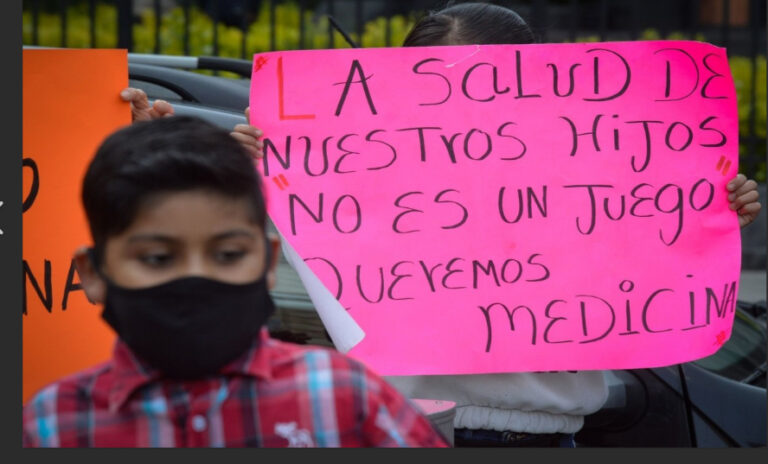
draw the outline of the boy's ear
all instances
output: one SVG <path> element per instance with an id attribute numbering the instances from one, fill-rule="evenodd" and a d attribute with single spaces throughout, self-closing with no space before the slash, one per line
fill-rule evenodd
<path id="1" fill-rule="evenodd" d="M 100 304 L 105 301 L 106 291 L 106 284 L 97 272 L 92 261 L 89 256 L 87 247 L 81 247 L 75 252 L 74 259 L 74 263 L 83 289 L 89 302 L 93 304 Z"/>
<path id="2" fill-rule="evenodd" d="M 276 283 L 276 276 L 277 264 L 279 260 L 280 250 L 280 240 L 278 236 L 272 234 L 268 234 L 267 239 L 267 244 L 271 249 L 271 261 L 268 265 L 267 274 L 267 285 L 268 289 L 272 289 Z"/>

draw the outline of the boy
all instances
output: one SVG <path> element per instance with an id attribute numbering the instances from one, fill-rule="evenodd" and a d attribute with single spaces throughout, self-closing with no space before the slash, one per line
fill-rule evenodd
<path id="1" fill-rule="evenodd" d="M 436 430 L 394 389 L 362 365 L 332 350 L 296 346 L 270 339 L 262 326 L 275 309 L 267 290 L 274 285 L 278 240 L 265 234 L 266 211 L 259 177 L 246 150 L 228 133 L 196 118 L 172 117 L 133 124 L 114 133 L 103 142 L 84 175 L 82 198 L 95 247 L 76 251 L 75 261 L 84 291 L 91 302 L 104 303 L 103 318 L 119 336 L 110 361 L 61 380 L 43 389 L 25 405 L 23 416 L 24 447 L 168 447 L 447 446 Z"/>

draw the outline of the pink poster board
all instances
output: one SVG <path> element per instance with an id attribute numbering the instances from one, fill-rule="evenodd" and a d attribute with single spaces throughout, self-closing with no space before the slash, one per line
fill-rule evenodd
<path id="1" fill-rule="evenodd" d="M 600 43 L 470 46 L 275 52 L 255 55 L 251 95 L 251 122 L 265 132 L 265 159 L 258 165 L 265 178 L 269 214 L 284 238 L 366 334 L 349 352 L 383 375 L 489 373 L 500 372 L 640 368 L 685 362 L 712 354 L 730 337 L 740 269 L 740 236 L 736 213 L 728 209 L 726 183 L 737 174 L 738 142 L 736 95 L 724 49 L 698 42 L 659 41 Z"/>

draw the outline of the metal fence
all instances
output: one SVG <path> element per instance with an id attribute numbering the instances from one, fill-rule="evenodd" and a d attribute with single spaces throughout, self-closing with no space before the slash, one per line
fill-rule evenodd
<path id="1" fill-rule="evenodd" d="M 752 91 L 739 97 L 748 99 L 748 117 L 741 127 L 742 172 L 765 181 L 765 128 L 757 128 L 757 88 L 766 84 L 757 78 L 758 60 L 764 60 L 766 52 L 766 0 L 520 0 L 491 2 L 512 8 L 528 21 L 542 42 L 554 42 L 588 40 L 632 40 L 646 38 L 686 38 L 703 40 L 728 49 L 729 56 L 745 56 L 750 62 L 748 86 Z M 31 21 L 31 36 L 25 43 L 40 46 L 39 25 L 40 14 L 59 14 L 60 43 L 43 45 L 68 46 L 69 8 L 75 5 L 87 11 L 89 47 L 97 47 L 97 6 L 107 4 L 116 7 L 115 46 L 132 51 L 135 45 L 133 29 L 142 11 L 151 10 L 158 19 L 171 8 L 180 8 L 183 13 L 182 30 L 182 53 L 189 55 L 193 38 L 190 26 L 193 9 L 205 12 L 211 19 L 211 53 L 218 56 L 221 42 L 218 24 L 226 24 L 241 31 L 240 57 L 245 58 L 255 52 L 279 49 L 277 36 L 282 26 L 277 21 L 277 7 L 289 3 L 295 5 L 298 40 L 295 48 L 312 48 L 312 34 L 318 34 L 316 27 L 311 32 L 306 18 L 309 11 L 315 17 L 334 18 L 321 33 L 327 37 L 326 47 L 348 46 L 334 29 L 333 22 L 337 23 L 358 46 L 398 46 L 393 39 L 392 20 L 395 15 L 403 15 L 412 19 L 428 10 L 441 9 L 447 1 L 424 0 L 404 1 L 364 0 L 120 0 L 109 2 L 93 0 L 26 0 L 23 7 Z M 264 50 L 249 49 L 246 43 L 250 26 L 255 19 L 266 20 L 268 25 Z M 384 18 L 384 43 L 366 43 L 364 33 L 366 23 L 376 18 Z M 160 53 L 163 49 L 160 20 L 155 20 L 153 53 Z"/>
<path id="2" fill-rule="evenodd" d="M 601 40 L 632 40 L 641 38 L 644 29 L 656 28 L 661 38 L 674 31 L 683 33 L 692 37 L 701 34 L 711 43 L 728 48 L 735 46 L 740 54 L 765 53 L 766 0 L 518 0 L 490 2 L 510 7 L 522 15 L 537 32 L 542 42 L 574 41 L 583 36 L 594 36 Z M 114 4 L 117 8 L 118 47 L 130 50 L 132 46 L 132 26 L 139 11 L 145 8 L 153 10 L 157 18 L 170 7 L 179 6 L 188 18 L 193 7 L 201 8 L 212 16 L 214 24 L 223 21 L 231 24 L 237 22 L 243 31 L 247 31 L 249 20 L 254 18 L 264 9 L 268 12 L 271 51 L 276 49 L 275 9 L 278 4 L 289 3 L 296 4 L 300 23 L 304 22 L 305 13 L 311 10 L 325 15 L 338 16 L 351 34 L 361 35 L 366 21 L 376 14 L 389 20 L 394 14 L 413 13 L 417 15 L 431 9 L 438 9 L 450 2 L 431 0 L 399 1 L 369 0 L 188 0 L 25 0 L 24 9 L 32 13 L 34 42 L 37 42 L 37 20 L 42 9 L 60 14 L 62 46 L 67 46 L 67 7 L 76 4 L 87 4 L 90 19 L 91 42 L 95 44 L 95 13 L 97 4 Z M 184 28 L 184 47 L 189 48 L 189 27 Z M 335 40 L 330 24 L 327 31 L 332 45 Z M 160 21 L 155 24 L 155 35 L 159 39 Z M 305 27 L 301 24 L 299 32 L 304 43 Z M 386 46 L 399 45 L 392 43 L 388 33 Z M 217 28 L 212 28 L 215 45 Z"/>

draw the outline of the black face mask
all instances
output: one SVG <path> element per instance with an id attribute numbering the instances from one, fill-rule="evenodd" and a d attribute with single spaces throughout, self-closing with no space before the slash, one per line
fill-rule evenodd
<path id="1" fill-rule="evenodd" d="M 265 269 L 264 275 L 254 282 L 245 284 L 231 284 L 200 277 L 182 278 L 148 288 L 128 289 L 117 285 L 102 275 L 107 284 L 106 299 L 102 317 L 137 356 L 169 378 L 188 379 L 205 377 L 214 374 L 249 348 L 275 308 L 267 289 Z M 267 263 L 271 262 L 267 253 Z"/>

